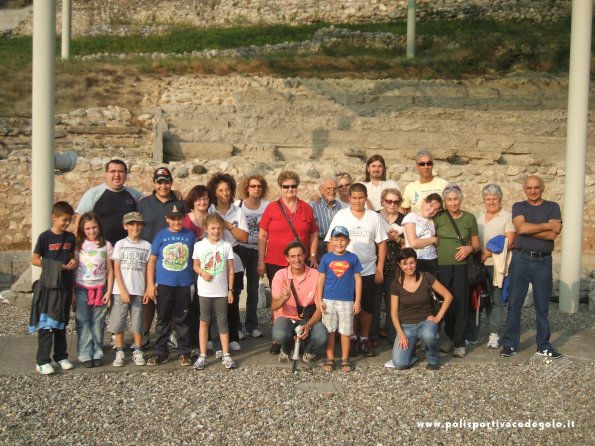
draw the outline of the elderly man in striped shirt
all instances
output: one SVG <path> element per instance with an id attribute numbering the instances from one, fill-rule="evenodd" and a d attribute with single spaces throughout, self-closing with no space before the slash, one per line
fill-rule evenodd
<path id="1" fill-rule="evenodd" d="M 320 200 L 314 200 L 309 203 L 312 208 L 319 232 L 318 257 L 318 261 L 327 251 L 327 244 L 323 241 L 329 229 L 329 226 L 334 216 L 342 207 L 340 202 L 336 199 L 337 191 L 337 184 L 336 180 L 330 177 L 326 177 L 321 179 L 319 190 L 321 195 Z"/>

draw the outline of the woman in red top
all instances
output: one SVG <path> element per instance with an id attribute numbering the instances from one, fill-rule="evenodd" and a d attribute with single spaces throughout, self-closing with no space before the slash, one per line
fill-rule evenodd
<path id="1" fill-rule="evenodd" d="M 270 284 L 277 271 L 288 266 L 283 250 L 289 243 L 297 238 L 303 243 L 307 250 L 306 254 L 310 261 L 309 266 L 317 268 L 316 255 L 318 244 L 318 230 L 311 207 L 304 201 L 297 198 L 297 189 L 300 183 L 299 175 L 292 171 L 283 171 L 279 176 L 277 180 L 280 190 L 280 200 L 271 202 L 266 208 L 260 221 L 258 248 L 258 273 L 262 277 L 266 274 Z"/>

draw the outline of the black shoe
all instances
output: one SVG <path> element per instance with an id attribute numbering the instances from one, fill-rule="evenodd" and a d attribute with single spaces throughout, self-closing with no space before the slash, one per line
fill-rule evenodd
<path id="1" fill-rule="evenodd" d="M 82 362 L 82 366 L 85 368 L 93 368 L 94 366 L 94 361 L 92 360 L 88 360 L 90 361 L 86 361 Z"/>
<path id="2" fill-rule="evenodd" d="M 536 351 L 538 355 L 548 357 L 552 359 L 556 359 L 561 358 L 562 354 L 556 351 L 553 348 L 549 349 L 545 349 Z"/>
<path id="3" fill-rule="evenodd" d="M 434 371 L 442 369 L 440 364 L 432 364 L 428 363 L 426 367 L 427 370 L 432 370 Z"/>
<path id="4" fill-rule="evenodd" d="M 500 353 L 500 356 L 505 357 L 510 357 L 516 354 L 517 353 L 515 348 L 514 347 L 504 346 Z"/>
<path id="5" fill-rule="evenodd" d="M 157 355 L 153 355 L 147 362 L 146 366 L 156 366 L 167 362 L 168 360 L 168 358 L 166 357 L 162 357 Z"/>
<path id="6" fill-rule="evenodd" d="M 104 364 L 103 363 L 102 359 L 95 359 L 93 360 L 94 366 L 95 367 L 100 367 Z"/>
<path id="7" fill-rule="evenodd" d="M 361 348 L 360 346 L 361 352 L 362 354 L 367 357 L 371 357 L 376 356 L 376 352 L 372 347 L 371 343 L 369 339 L 364 340 L 366 341 L 361 342 Z"/>
<path id="8" fill-rule="evenodd" d="M 272 343 L 272 344 L 269 350 L 269 353 L 273 355 L 279 355 L 279 354 L 281 351 L 281 345 L 280 345 L 276 343 Z"/>

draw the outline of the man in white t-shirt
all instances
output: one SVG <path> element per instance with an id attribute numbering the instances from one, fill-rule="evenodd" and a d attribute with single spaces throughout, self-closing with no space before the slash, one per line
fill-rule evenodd
<path id="1" fill-rule="evenodd" d="M 358 317 L 357 332 L 360 338 L 359 350 L 366 356 L 372 356 L 376 354 L 368 338 L 370 330 L 375 301 L 381 299 L 380 287 L 384 280 L 383 273 L 386 254 L 386 241 L 388 237 L 384 224 L 378 213 L 365 208 L 367 197 L 366 187 L 360 183 L 355 183 L 349 188 L 350 207 L 339 210 L 332 220 L 325 238 L 326 243 L 330 241 L 332 230 L 337 226 L 344 226 L 349 230 L 350 240 L 347 250 L 357 255 L 362 265 L 362 310 Z M 378 255 L 375 254 L 378 248 Z"/>
<path id="2" fill-rule="evenodd" d="M 432 193 L 441 194 L 448 182 L 441 178 L 433 175 L 433 159 L 432 154 L 429 150 L 425 149 L 420 151 L 416 154 L 416 169 L 419 174 L 419 180 L 408 184 L 404 189 L 402 207 L 406 210 L 416 212 L 420 210 L 425 198 Z"/>
<path id="3" fill-rule="evenodd" d="M 396 181 L 386 179 L 386 166 L 384 158 L 380 155 L 371 155 L 366 164 L 366 170 L 365 181 L 363 183 L 367 190 L 368 206 L 371 210 L 379 210 L 382 208 L 381 201 L 381 194 L 384 189 L 393 188 L 400 190 Z"/>

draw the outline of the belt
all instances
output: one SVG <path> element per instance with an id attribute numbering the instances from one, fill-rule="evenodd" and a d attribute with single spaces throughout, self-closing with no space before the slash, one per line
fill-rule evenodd
<path id="1" fill-rule="evenodd" d="M 526 254 L 532 257 L 546 257 L 551 256 L 551 252 L 534 251 L 517 248 L 515 248 L 515 251 L 522 252 L 520 253 Z"/>

